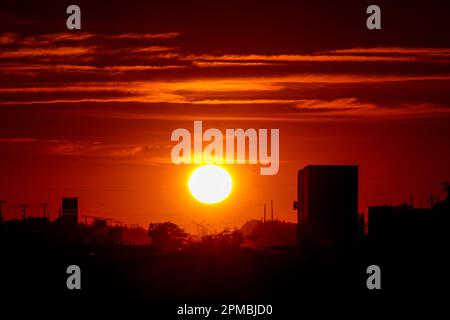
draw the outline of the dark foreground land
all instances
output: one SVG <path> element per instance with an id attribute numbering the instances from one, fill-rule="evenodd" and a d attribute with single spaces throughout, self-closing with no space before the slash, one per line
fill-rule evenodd
<path id="1" fill-rule="evenodd" d="M 2 245 L 0 284 L 2 300 L 6 305 L 11 302 L 23 304 L 36 303 L 49 306 L 60 303 L 77 305 L 79 309 L 87 304 L 104 305 L 105 309 L 117 305 L 138 304 L 164 315 L 161 319 L 176 317 L 176 306 L 187 304 L 209 304 L 219 306 L 226 303 L 247 304 L 272 304 L 278 315 L 294 315 L 313 302 L 325 306 L 335 303 L 351 309 L 358 305 L 382 306 L 386 304 L 409 305 L 414 301 L 419 301 L 423 305 L 431 301 L 438 305 L 447 297 L 445 286 L 447 282 L 446 253 L 440 248 L 416 245 L 405 247 L 372 248 L 368 245 L 357 245 L 353 249 L 319 248 L 309 250 L 295 247 L 264 250 L 233 246 L 216 246 L 192 245 L 180 250 L 158 253 L 150 247 L 109 247 L 80 249 L 68 246 Z M 366 286 L 366 267 L 372 264 L 378 264 L 382 271 L 382 290 L 368 290 Z M 68 290 L 66 286 L 66 267 L 73 264 L 81 267 L 82 290 Z"/>

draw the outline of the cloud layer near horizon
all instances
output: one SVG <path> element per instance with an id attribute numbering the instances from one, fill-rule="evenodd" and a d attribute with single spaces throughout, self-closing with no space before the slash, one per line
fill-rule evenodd
<path id="1" fill-rule="evenodd" d="M 126 33 L 106 34 L 82 32 L 28 35 L 10 32 L 0 34 L 0 107 L 6 116 L 23 115 L 22 110 L 40 117 L 68 117 L 133 121 L 190 121 L 197 120 L 245 122 L 284 122 L 288 123 L 310 121 L 381 121 L 413 119 L 450 118 L 450 48 L 392 47 L 360 47 L 312 52 L 288 52 L 280 54 L 217 52 L 192 52 L 182 47 L 184 32 L 152 33 Z M 165 163 L 164 152 L 170 146 L 159 143 L 112 143 L 101 141 L 45 138 L 25 135 L 11 136 L 5 133 L 0 139 L 4 149 L 13 144 L 18 148 L 28 148 L 59 156 L 89 156 L 140 162 Z"/>

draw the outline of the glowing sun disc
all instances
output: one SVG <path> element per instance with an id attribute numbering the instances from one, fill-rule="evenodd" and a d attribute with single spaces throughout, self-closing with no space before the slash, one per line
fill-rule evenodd
<path id="1" fill-rule="evenodd" d="M 196 169 L 191 175 L 188 182 L 188 187 L 193 197 L 202 203 L 211 204 L 217 203 L 226 199 L 231 192 L 232 188 L 232 179 L 229 173 L 223 168 L 216 165 L 205 165 Z"/>

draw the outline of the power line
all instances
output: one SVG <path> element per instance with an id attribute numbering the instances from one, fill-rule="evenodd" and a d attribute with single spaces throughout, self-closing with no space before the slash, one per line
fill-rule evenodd
<path id="1" fill-rule="evenodd" d="M 121 212 L 117 212 L 101 211 L 83 210 L 83 212 L 94 214 L 100 214 L 124 216 L 144 216 L 148 217 L 155 216 L 183 216 L 180 214 L 137 214 L 133 214 Z"/>
<path id="2" fill-rule="evenodd" d="M 82 188 L 84 187 L 78 188 L 55 188 L 33 187 L 19 187 L 18 189 L 34 190 L 36 189 L 40 190 L 55 191 L 65 191 L 96 192 L 100 191 L 113 192 L 149 192 L 156 191 L 154 192 L 165 191 L 172 191 L 176 190 L 181 189 L 181 187 L 173 188 Z M 296 184 L 272 184 L 268 185 L 255 185 L 251 188 L 268 188 L 285 187 L 296 186 Z"/>

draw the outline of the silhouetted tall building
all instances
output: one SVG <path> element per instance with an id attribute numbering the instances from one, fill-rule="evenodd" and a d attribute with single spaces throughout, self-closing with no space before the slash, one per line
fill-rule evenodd
<path id="1" fill-rule="evenodd" d="M 78 198 L 74 197 L 66 197 L 62 198 L 61 210 L 62 214 L 62 223 L 68 225 L 77 225 L 78 223 Z"/>
<path id="2" fill-rule="evenodd" d="M 338 243 L 354 239 L 358 231 L 358 166 L 310 165 L 298 171 L 298 200 L 297 204 L 298 216 L 298 236 L 300 241 L 311 243 Z"/>

